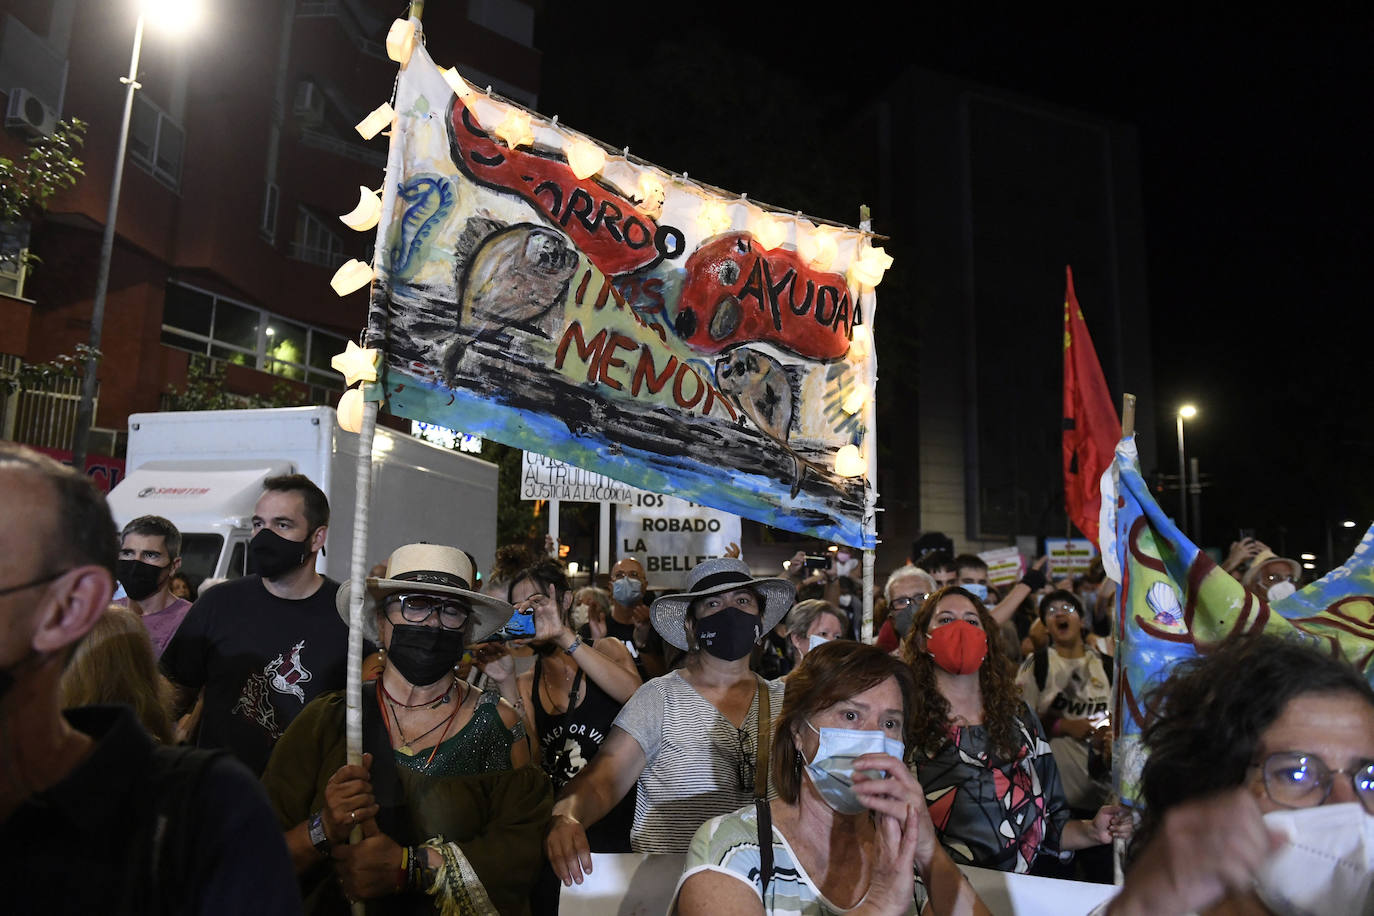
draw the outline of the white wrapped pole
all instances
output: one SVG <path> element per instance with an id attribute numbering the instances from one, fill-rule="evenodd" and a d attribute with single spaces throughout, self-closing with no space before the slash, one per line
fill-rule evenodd
<path id="1" fill-rule="evenodd" d="M 362 427 L 359 437 L 359 450 L 356 464 L 354 533 L 350 565 L 349 639 L 346 672 L 346 707 L 345 718 L 346 760 L 349 765 L 362 764 L 362 697 L 363 611 L 366 573 L 369 568 L 366 554 L 371 487 L 371 456 L 378 410 L 378 401 L 366 401 L 364 405 Z M 356 844 L 362 841 L 362 826 L 353 826 L 348 842 Z M 352 916 L 364 916 L 367 907 L 359 900 L 351 905 Z"/>
<path id="2" fill-rule="evenodd" d="M 366 556 L 371 483 L 371 455 L 377 420 L 378 401 L 365 401 L 362 426 L 359 436 L 359 449 L 356 463 L 354 532 L 350 564 L 349 637 L 346 678 L 346 714 L 345 718 L 347 763 L 354 765 L 362 763 L 362 723 L 361 718 L 363 631 L 363 607 L 366 594 L 365 581 L 369 564 Z"/>
<path id="3" fill-rule="evenodd" d="M 872 333 L 877 295 L 871 286 L 866 292 L 861 292 L 859 299 L 871 339 L 871 354 L 866 362 L 868 373 L 864 381 L 868 388 L 869 396 L 863 408 L 865 453 L 867 465 L 865 476 L 865 499 L 863 521 L 864 539 L 873 541 L 873 548 L 863 550 L 862 560 L 863 588 L 863 616 L 861 640 L 871 645 L 876 637 L 873 631 L 873 592 L 876 551 L 877 454 L 876 415 L 877 374 L 876 337 Z M 865 232 L 871 231 L 870 209 L 863 205 L 860 212 L 860 229 Z"/>

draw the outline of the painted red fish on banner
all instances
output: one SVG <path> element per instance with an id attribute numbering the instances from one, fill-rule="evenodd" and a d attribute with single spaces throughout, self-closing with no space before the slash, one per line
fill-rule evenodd
<path id="1" fill-rule="evenodd" d="M 848 351 L 853 326 L 859 319 L 842 274 L 818 271 L 806 265 L 796 252 L 780 248 L 767 251 L 747 232 L 735 232 L 716 237 L 696 250 L 687 260 L 685 282 L 673 324 L 679 336 L 697 351 L 714 354 L 743 342 L 767 341 L 801 356 L 823 360 L 840 358 Z"/>
<path id="2" fill-rule="evenodd" d="M 455 95 L 449 119 L 451 153 L 454 161 L 469 178 L 484 185 L 517 194 L 553 221 L 604 275 L 615 276 L 646 268 L 684 254 L 686 242 L 682 232 L 673 226 L 661 226 L 636 208 L 633 201 L 593 178 L 578 179 L 562 156 L 507 147 L 484 131 L 462 99 Z"/>

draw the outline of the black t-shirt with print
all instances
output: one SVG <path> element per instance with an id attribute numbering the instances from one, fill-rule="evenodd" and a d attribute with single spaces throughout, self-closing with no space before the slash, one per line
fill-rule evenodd
<path id="1" fill-rule="evenodd" d="M 205 689 L 205 699 L 197 745 L 228 748 L 258 776 L 263 772 L 275 742 L 305 705 L 321 693 L 345 688 L 348 632 L 334 605 L 339 584 L 326 578 L 315 594 L 300 600 L 279 599 L 266 589 L 259 576 L 246 576 L 210 587 L 192 607 L 160 661 L 165 673 L 176 683 L 191 690 Z"/>

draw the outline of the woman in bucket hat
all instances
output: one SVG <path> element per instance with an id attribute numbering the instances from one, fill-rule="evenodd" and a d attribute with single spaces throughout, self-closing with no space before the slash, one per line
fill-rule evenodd
<path id="1" fill-rule="evenodd" d="M 733 811 L 771 790 L 758 757 L 771 743 L 770 728 L 760 720 L 775 720 L 782 706 L 783 684 L 763 681 L 749 670 L 751 648 L 783 618 L 793 602 L 794 586 L 780 578 L 754 578 L 743 560 L 721 557 L 701 563 L 689 573 L 686 591 L 661 597 L 649 608 L 653 625 L 663 639 L 689 654 L 683 667 L 644 684 L 625 705 L 596 758 L 561 792 L 545 847 L 551 866 L 564 884 L 580 883 L 592 867 L 585 829 L 607 814 L 634 786 L 638 788 L 630 845 L 640 853 L 685 853 L 696 828 L 707 819 Z"/>
<path id="2" fill-rule="evenodd" d="M 462 549 L 417 543 L 394 551 L 382 576 L 367 578 L 366 636 L 383 649 L 384 669 L 363 687 L 363 766 L 345 766 L 344 693 L 324 693 L 301 712 L 278 742 L 263 778 L 302 881 L 307 913 L 347 913 L 347 900 L 372 899 L 377 912 L 413 913 L 456 912 L 480 914 L 528 912 L 528 895 L 540 864 L 540 844 L 552 799 L 548 779 L 530 761 L 518 714 L 495 694 L 479 694 L 457 677 L 455 669 L 466 645 L 482 641 L 511 617 L 511 605 L 474 590 L 475 570 Z M 350 591 L 345 584 L 338 596 L 339 612 L 346 617 Z M 354 826 L 362 829 L 362 842 L 347 846 L 348 835 Z"/>

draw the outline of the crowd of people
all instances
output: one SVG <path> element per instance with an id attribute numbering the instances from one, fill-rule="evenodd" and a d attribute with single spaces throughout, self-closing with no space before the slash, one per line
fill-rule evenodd
<path id="1" fill-rule="evenodd" d="M 987 913 L 961 866 L 1110 883 L 1113 840 L 1130 844 L 1125 884 L 1105 912 L 1292 912 L 1293 900 L 1332 899 L 1367 907 L 1370 884 L 1333 876 L 1325 899 L 1290 883 L 1352 855 L 1374 810 L 1374 690 L 1353 668 L 1316 649 L 1258 637 L 1237 638 L 1175 671 L 1147 697 L 1142 805 L 1134 812 L 1112 802 L 1112 583 L 1099 568 L 1053 582 L 1040 562 L 999 589 L 982 559 L 926 537 L 875 591 L 874 643 L 866 645 L 857 553 L 797 554 L 775 575 L 757 575 L 735 549 L 696 565 L 680 589 L 654 596 L 641 562 L 622 556 L 603 583 L 575 590 L 559 560 L 520 544 L 503 547 L 485 580 L 462 545 L 401 544 L 365 578 L 362 706 L 348 709 L 346 663 L 351 590 L 316 571 L 330 521 L 325 494 L 300 474 L 268 478 L 252 519 L 250 574 L 181 596 L 180 535 L 170 520 L 145 515 L 117 531 L 104 500 L 84 476 L 24 448 L 0 443 L 0 495 L 6 515 L 0 586 L 0 892 L 27 912 L 343 913 L 360 900 L 374 913 L 557 913 L 561 889 L 584 882 L 602 853 L 666 853 L 686 856 L 671 906 L 677 914 Z M 1302 567 L 1249 540 L 1235 545 L 1225 567 L 1270 601 L 1293 592 Z M 348 760 L 348 732 L 361 734 L 362 759 Z"/>

